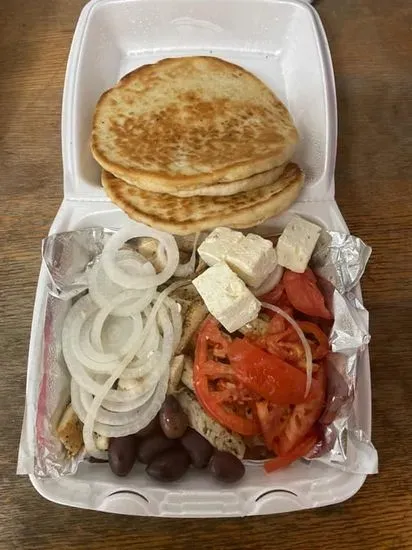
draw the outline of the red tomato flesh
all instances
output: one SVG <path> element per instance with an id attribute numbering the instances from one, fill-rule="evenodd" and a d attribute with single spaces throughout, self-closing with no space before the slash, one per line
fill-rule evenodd
<path id="1" fill-rule="evenodd" d="M 234 377 L 233 368 L 229 365 L 209 358 L 218 349 L 219 358 L 224 356 L 230 340 L 219 330 L 217 320 L 208 317 L 202 326 L 197 337 L 193 375 L 195 393 L 200 403 L 209 416 L 227 428 L 242 435 L 255 435 L 260 433 L 260 426 L 253 414 L 248 413 L 250 408 L 247 404 L 249 397 L 243 388 L 239 388 L 233 383 Z"/>
<path id="2" fill-rule="evenodd" d="M 316 383 L 319 390 L 316 396 L 304 402 L 296 405 L 286 424 L 282 434 L 273 447 L 277 455 L 284 456 L 288 454 L 300 441 L 304 439 L 314 426 L 319 419 L 325 407 L 327 382 L 326 366 L 322 364 L 314 375 L 314 379 L 312 383 Z"/>
<path id="3" fill-rule="evenodd" d="M 282 468 L 285 468 L 298 459 L 303 457 L 309 453 L 313 448 L 316 444 L 318 440 L 318 436 L 316 432 L 312 431 L 305 436 L 305 438 L 300 441 L 288 454 L 271 459 L 265 462 L 264 466 L 266 473 L 271 473 Z"/>
<path id="4" fill-rule="evenodd" d="M 295 309 L 307 315 L 331 320 L 332 316 L 326 306 L 323 295 L 317 285 L 316 278 L 311 269 L 308 268 L 304 273 L 296 273 L 289 270 L 285 271 L 282 281 L 286 292 L 287 298 Z"/>
<path id="5" fill-rule="evenodd" d="M 253 392 L 270 402 L 279 405 L 299 404 L 305 401 L 306 381 L 306 374 L 282 360 L 277 356 L 270 354 L 243 338 L 234 340 L 228 347 L 228 356 L 231 364 L 234 368 L 236 379 Z M 313 380 L 308 399 L 313 399 L 319 391 L 317 382 Z"/>
<path id="6" fill-rule="evenodd" d="M 258 401 L 255 406 L 257 415 L 261 428 L 267 449 L 272 450 L 275 438 L 277 438 L 281 435 L 290 416 L 291 412 L 291 407 L 280 406 L 266 401 Z"/>

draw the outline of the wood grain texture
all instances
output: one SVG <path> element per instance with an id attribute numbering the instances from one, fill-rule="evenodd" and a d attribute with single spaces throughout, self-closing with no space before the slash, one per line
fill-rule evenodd
<path id="1" fill-rule="evenodd" d="M 373 397 L 373 438 L 380 455 L 380 475 L 369 478 L 359 493 L 348 502 L 323 509 L 279 516 L 234 520 L 163 520 L 121 517 L 71 509 L 48 503 L 33 490 L 28 479 L 15 477 L 16 459 L 24 402 L 26 364 L 33 302 L 40 261 L 40 244 L 56 213 L 62 197 L 62 172 L 60 146 L 60 110 L 65 67 L 75 23 L 84 2 L 80 0 L 2 0 L 0 7 L 0 157 L 1 204 L 0 273 L 0 349 L 2 382 L 0 386 L 0 549 L 65 549 L 150 549 L 275 549 L 306 550 L 310 548 L 380 550 L 412 548 L 412 475 L 410 465 L 412 433 L 412 336 L 412 169 L 412 3 L 408 0 L 320 0 L 316 4 L 328 34 L 335 68 L 339 114 L 339 146 L 336 174 L 337 200 L 351 230 L 373 246 L 374 252 L 363 282 L 364 298 L 371 315 L 371 354 Z"/>

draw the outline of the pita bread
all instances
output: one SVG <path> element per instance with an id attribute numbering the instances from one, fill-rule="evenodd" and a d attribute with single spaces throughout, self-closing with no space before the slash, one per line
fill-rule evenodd
<path id="1" fill-rule="evenodd" d="M 285 170 L 286 164 L 279 167 L 276 167 L 270 170 L 244 179 L 226 183 L 222 182 L 203 187 L 200 187 L 172 192 L 169 194 L 179 197 L 204 196 L 224 196 L 233 195 L 245 191 L 256 189 L 268 185 L 277 181 Z M 285 185 L 284 180 L 279 180 L 279 192 Z"/>
<path id="2" fill-rule="evenodd" d="M 286 107 L 264 83 L 243 68 L 214 57 L 195 57 L 163 59 L 157 63 L 141 67 L 122 78 L 116 86 L 103 94 L 96 107 L 93 123 L 91 146 L 94 157 L 103 168 L 128 183 L 149 191 L 169 193 L 199 185 L 201 187 L 218 182 L 230 182 L 241 180 L 284 164 L 292 157 L 298 138 L 296 129 Z"/>
<path id="3" fill-rule="evenodd" d="M 191 197 L 183 198 L 165 194 L 153 193 L 128 184 L 105 171 L 102 174 L 102 184 L 109 198 L 123 210 L 133 219 L 147 224 L 153 227 L 179 235 L 183 235 L 193 233 L 223 225 L 229 227 L 244 228 L 253 226 L 272 216 L 276 215 L 288 208 L 296 199 L 302 187 L 304 179 L 303 173 L 297 165 L 289 164 L 281 177 L 285 182 L 285 186 L 282 191 L 278 192 L 278 182 L 260 188 L 230 196 L 212 197 Z"/>

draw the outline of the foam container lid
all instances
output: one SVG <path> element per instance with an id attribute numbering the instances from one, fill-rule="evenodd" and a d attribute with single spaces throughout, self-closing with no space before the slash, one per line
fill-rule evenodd
<path id="1" fill-rule="evenodd" d="M 300 141 L 294 158 L 303 169 L 306 177 L 305 187 L 299 201 L 331 200 L 334 196 L 334 174 L 336 150 L 337 121 L 335 91 L 332 65 L 326 38 L 317 13 L 306 3 L 295 0 L 151 0 L 98 0 L 87 5 L 81 14 L 72 43 L 66 76 L 63 103 L 62 143 L 64 174 L 64 190 L 66 198 L 79 198 L 108 200 L 100 184 L 100 168 L 90 154 L 89 142 L 93 112 L 100 95 L 127 73 L 140 66 L 158 61 L 163 58 L 190 55 L 212 55 L 240 65 L 259 77 L 279 96 L 291 113 L 300 136 Z"/>
<path id="2" fill-rule="evenodd" d="M 301 138 L 295 159 L 306 172 L 305 188 L 300 198 L 286 213 L 259 226 L 258 231 L 263 235 L 281 230 L 293 213 L 297 213 L 329 229 L 347 232 L 347 227 L 334 200 L 334 177 L 337 123 L 335 89 L 331 60 L 325 35 L 318 15 L 308 3 L 297 0 L 93 0 L 82 10 L 72 43 L 65 80 L 62 121 L 62 140 L 64 175 L 64 200 L 49 233 L 74 230 L 97 225 L 117 229 L 125 222 L 127 216 L 109 201 L 99 183 L 100 169 L 93 159 L 89 147 L 91 121 L 95 105 L 100 95 L 130 70 L 165 57 L 197 54 L 218 56 L 247 68 L 266 82 L 285 103 L 293 117 Z M 146 476 L 139 464 L 126 479 L 117 478 L 106 464 L 81 464 L 76 475 L 57 479 L 31 479 L 34 486 L 45 498 L 66 505 L 126 514 L 177 517 L 221 517 L 276 513 L 322 506 L 346 500 L 359 490 L 366 477 L 337 470 L 318 463 L 299 462 L 268 477 L 260 465 L 248 465 L 244 480 L 233 486 L 223 486 L 202 472 L 192 471 L 180 481 L 168 485 L 157 483 Z M 43 265 L 40 274 L 33 317 L 28 366 L 26 403 L 33 404 L 40 374 L 45 302 L 48 277 Z M 366 349 L 360 359 L 358 387 L 354 405 L 357 421 L 366 434 L 370 434 L 371 406 L 369 357 Z M 33 405 L 26 408 L 26 415 L 35 415 Z"/>

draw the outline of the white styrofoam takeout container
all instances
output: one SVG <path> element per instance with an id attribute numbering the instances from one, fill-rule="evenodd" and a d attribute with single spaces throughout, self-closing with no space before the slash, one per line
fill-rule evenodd
<path id="1" fill-rule="evenodd" d="M 292 213 L 298 213 L 330 229 L 347 232 L 347 227 L 334 200 L 334 176 L 337 128 L 336 100 L 332 65 L 327 42 L 319 17 L 310 5 L 298 0 L 93 0 L 82 10 L 72 43 L 65 81 L 62 120 L 62 140 L 64 175 L 64 200 L 49 233 L 78 229 L 98 225 L 117 229 L 126 219 L 126 215 L 107 199 L 99 183 L 100 170 L 90 154 L 89 141 L 93 111 L 99 96 L 132 69 L 165 57 L 197 54 L 218 56 L 247 68 L 268 84 L 285 103 L 293 116 L 301 138 L 296 158 L 306 173 L 305 189 L 297 202 L 283 215 L 258 228 L 263 235 L 282 228 Z M 107 464 L 81 464 L 76 475 L 57 479 L 31 479 L 34 486 L 45 498 L 66 505 L 133 515 L 184 517 L 221 517 L 276 513 L 322 506 L 346 500 L 359 490 L 365 479 L 364 475 L 351 474 L 316 463 L 299 462 L 286 469 L 267 476 L 260 465 L 248 465 L 245 479 L 233 486 L 223 486 L 203 472 L 190 471 L 181 481 L 166 485 L 149 479 L 138 464 L 128 478 L 122 479 L 112 474 Z M 29 426 L 35 412 L 35 392 L 40 374 L 42 339 L 47 280 L 46 270 L 42 266 L 37 290 L 28 363 L 27 396 Z M 371 409 L 369 357 L 366 350 L 360 361 L 355 413 L 359 427 L 370 436 Z"/>

